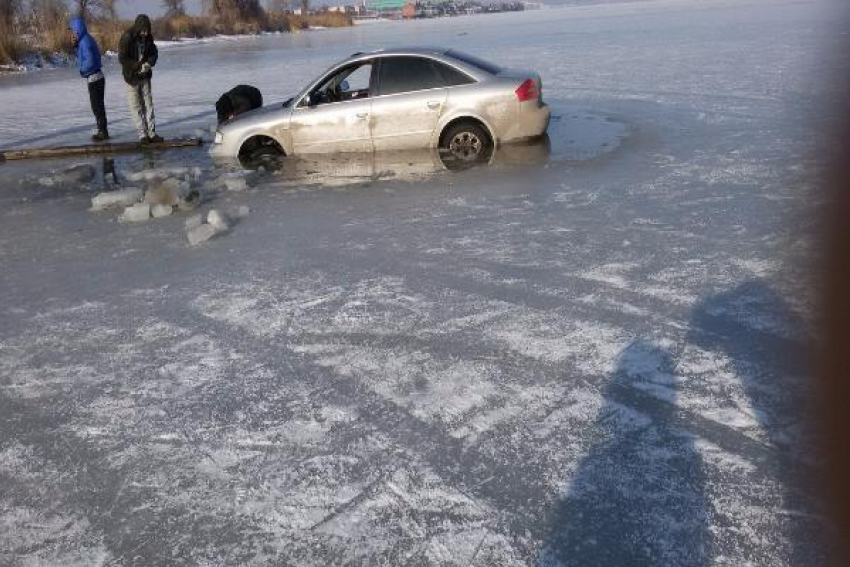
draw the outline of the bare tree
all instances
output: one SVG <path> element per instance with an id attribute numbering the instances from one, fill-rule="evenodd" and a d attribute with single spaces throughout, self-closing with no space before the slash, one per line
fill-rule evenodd
<path id="1" fill-rule="evenodd" d="M 15 21 L 21 7 L 19 0 L 0 0 L 0 23 L 11 28 Z"/>
<path id="2" fill-rule="evenodd" d="M 185 5 L 184 0 L 162 0 L 161 4 L 165 10 L 166 16 L 172 17 L 175 16 L 182 16 L 186 14 Z"/>
<path id="3" fill-rule="evenodd" d="M 310 9 L 309 0 L 301 0 L 301 5 L 302 15 L 307 15 Z"/>
<path id="4" fill-rule="evenodd" d="M 69 6 L 66 0 L 29 0 L 26 11 L 23 15 L 23 27 L 36 37 L 43 47 L 51 51 L 63 51 L 70 47 L 68 36 L 66 31 L 68 19 Z"/>
<path id="5" fill-rule="evenodd" d="M 117 0 L 75 0 L 76 12 L 83 17 L 87 17 L 93 15 L 98 15 L 113 20 L 117 20 Z"/>
<path id="6" fill-rule="evenodd" d="M 27 16 L 28 20 L 40 30 L 43 30 L 52 25 L 67 20 L 68 8 L 66 3 L 62 0 L 30 0 Z"/>
<path id="7" fill-rule="evenodd" d="M 117 9 L 117 0 L 97 0 L 97 6 L 101 14 L 110 20 L 118 20 Z"/>
<path id="8" fill-rule="evenodd" d="M 203 0 L 204 11 L 208 14 L 227 21 L 235 21 L 261 18 L 264 14 L 264 10 L 260 4 L 259 0 Z"/>

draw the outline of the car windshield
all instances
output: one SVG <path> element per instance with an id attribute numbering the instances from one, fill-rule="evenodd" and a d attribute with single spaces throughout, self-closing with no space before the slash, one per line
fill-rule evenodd
<path id="1" fill-rule="evenodd" d="M 465 53 L 453 50 L 449 50 L 446 55 L 491 74 L 495 75 L 500 73 L 502 69 L 498 66 L 492 63 L 483 60 L 475 56 Z"/>

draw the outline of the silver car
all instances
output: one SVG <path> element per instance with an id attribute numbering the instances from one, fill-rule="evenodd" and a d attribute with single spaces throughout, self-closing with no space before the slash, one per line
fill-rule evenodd
<path id="1" fill-rule="evenodd" d="M 550 118 L 550 109 L 542 100 L 542 81 L 536 72 L 508 70 L 470 55 L 453 50 L 426 48 L 402 48 L 356 54 L 332 67 L 283 105 L 266 106 L 237 117 L 220 125 L 210 152 L 215 157 L 248 158 L 274 154 L 287 156 L 336 152 L 363 152 L 428 148 L 438 148 L 466 161 L 487 160 L 498 144 L 536 138 L 545 134 Z"/>

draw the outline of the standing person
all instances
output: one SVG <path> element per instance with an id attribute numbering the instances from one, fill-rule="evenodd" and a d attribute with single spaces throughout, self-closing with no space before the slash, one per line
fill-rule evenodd
<path id="1" fill-rule="evenodd" d="M 104 101 L 105 91 L 105 78 L 102 72 L 101 53 L 98 45 L 94 38 L 88 33 L 83 17 L 78 16 L 71 19 L 69 27 L 72 42 L 76 49 L 77 62 L 80 74 L 87 81 L 91 108 L 96 120 L 97 132 L 92 137 L 92 141 L 99 142 L 109 139 L 107 124 L 107 118 Z"/>
<path id="2" fill-rule="evenodd" d="M 158 51 L 153 38 L 150 19 L 147 15 L 141 14 L 137 17 L 133 26 L 124 32 L 120 40 L 119 51 L 119 60 L 122 66 L 122 74 L 129 88 L 128 93 L 130 109 L 142 144 L 162 142 L 162 138 L 156 134 L 154 109 L 151 86 L 152 69 L 156 64 L 158 57 Z"/>

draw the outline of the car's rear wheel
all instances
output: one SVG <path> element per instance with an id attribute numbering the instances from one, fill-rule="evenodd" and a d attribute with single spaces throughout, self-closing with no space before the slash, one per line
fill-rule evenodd
<path id="1" fill-rule="evenodd" d="M 446 158 L 454 161 L 459 165 L 467 166 L 488 161 L 492 155 L 493 149 L 493 141 L 486 129 L 478 123 L 470 121 L 463 121 L 451 125 L 446 129 L 441 137 L 440 149 Z"/>

